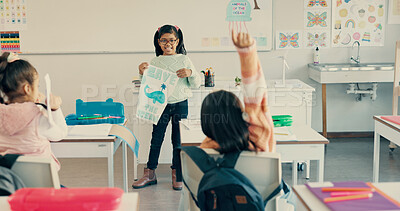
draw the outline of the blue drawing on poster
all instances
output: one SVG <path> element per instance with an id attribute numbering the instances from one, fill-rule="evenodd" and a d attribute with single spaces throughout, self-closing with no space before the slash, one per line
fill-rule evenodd
<path id="1" fill-rule="evenodd" d="M 153 99 L 153 104 L 157 103 L 155 102 L 160 102 L 158 103 L 163 104 L 165 101 L 165 94 L 162 92 L 164 89 L 165 91 L 166 85 L 164 84 L 161 85 L 162 90 L 162 91 L 156 91 L 150 93 L 145 90 L 149 89 L 149 87 L 147 84 L 144 90 L 145 95 L 149 98 L 152 99 Z"/>

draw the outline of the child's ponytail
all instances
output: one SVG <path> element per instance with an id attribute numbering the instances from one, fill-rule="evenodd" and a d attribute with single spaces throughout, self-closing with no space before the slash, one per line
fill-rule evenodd
<path id="1" fill-rule="evenodd" d="M 183 33 L 181 29 L 179 27 L 177 31 L 178 35 L 179 39 L 180 39 L 179 43 L 176 48 L 177 55 L 178 54 L 182 54 L 186 55 L 187 54 L 186 50 L 184 46 Z"/>
<path id="2" fill-rule="evenodd" d="M 3 91 L 3 81 L 5 73 L 5 69 L 6 69 L 8 63 L 7 59 L 10 54 L 9 52 L 4 52 L 0 57 L 0 104 L 4 104 L 5 102 L 4 97 L 6 97 Z"/>

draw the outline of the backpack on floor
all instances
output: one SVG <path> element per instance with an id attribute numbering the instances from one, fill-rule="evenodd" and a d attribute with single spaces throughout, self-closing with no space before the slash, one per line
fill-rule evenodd
<path id="1" fill-rule="evenodd" d="M 257 211 L 263 210 L 269 200 L 278 194 L 284 188 L 282 183 L 264 200 L 261 195 L 254 186 L 250 180 L 238 171 L 234 169 L 235 165 L 240 154 L 240 152 L 232 153 L 226 153 L 223 157 L 216 160 L 208 155 L 208 154 L 198 147 L 190 146 L 192 147 L 182 147 L 182 149 L 196 164 L 204 174 L 199 183 L 197 195 L 197 200 L 184 180 L 184 183 L 195 203 L 202 211 L 215 210 L 234 210 Z"/>

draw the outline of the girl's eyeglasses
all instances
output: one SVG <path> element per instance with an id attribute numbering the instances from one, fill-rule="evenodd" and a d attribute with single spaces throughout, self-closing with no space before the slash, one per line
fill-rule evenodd
<path id="1" fill-rule="evenodd" d="M 173 40 L 175 39 L 168 39 L 170 40 L 166 39 L 160 39 L 159 42 L 164 45 L 168 44 L 166 43 L 171 43 L 169 44 L 174 45 L 177 40 L 178 39 Z"/>

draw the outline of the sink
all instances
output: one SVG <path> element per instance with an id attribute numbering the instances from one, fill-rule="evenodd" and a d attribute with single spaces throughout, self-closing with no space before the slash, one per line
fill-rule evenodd
<path id="1" fill-rule="evenodd" d="M 314 69 L 321 71 L 321 72 L 326 71 L 365 71 L 384 70 L 393 70 L 394 68 L 394 63 L 363 63 L 359 64 L 351 63 L 323 63 L 321 64 L 309 64 L 308 67 Z"/>
<path id="2" fill-rule="evenodd" d="M 351 63 L 323 63 L 319 64 L 308 64 L 308 74 L 310 78 L 322 84 L 337 83 L 359 83 L 382 82 L 393 82 L 394 78 L 394 63 L 363 63 L 359 64 Z"/>

